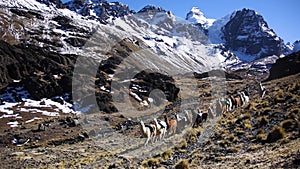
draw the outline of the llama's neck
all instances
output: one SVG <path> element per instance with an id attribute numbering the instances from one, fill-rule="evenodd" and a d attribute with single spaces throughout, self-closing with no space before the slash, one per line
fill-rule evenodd
<path id="1" fill-rule="evenodd" d="M 158 128 L 160 128 L 160 126 L 156 118 L 154 118 L 155 126 Z"/>
<path id="2" fill-rule="evenodd" d="M 143 133 L 146 133 L 146 128 L 143 121 L 140 122 L 141 129 Z"/>
<path id="3" fill-rule="evenodd" d="M 165 114 L 164 118 L 166 123 L 168 124 L 169 122 L 168 118 Z"/>

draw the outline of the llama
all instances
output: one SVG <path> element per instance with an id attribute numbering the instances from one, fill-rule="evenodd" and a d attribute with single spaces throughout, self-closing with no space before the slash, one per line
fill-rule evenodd
<path id="1" fill-rule="evenodd" d="M 229 98 L 232 104 L 230 109 L 232 112 L 235 108 L 239 107 L 237 105 L 237 102 L 233 95 L 229 95 Z"/>
<path id="2" fill-rule="evenodd" d="M 185 112 L 185 115 L 187 119 L 187 124 L 189 124 L 187 125 L 192 124 L 193 118 L 193 114 L 187 111 L 187 110 L 183 111 Z"/>
<path id="3" fill-rule="evenodd" d="M 198 108 L 197 116 L 193 127 L 197 127 L 198 126 L 202 123 L 206 121 L 207 121 L 208 113 L 206 112 L 202 113 Z"/>
<path id="4" fill-rule="evenodd" d="M 238 92 L 238 96 L 240 97 L 241 102 L 241 106 L 243 106 L 249 102 L 249 97 L 248 92 L 244 91 L 240 92 Z"/>
<path id="5" fill-rule="evenodd" d="M 232 111 L 233 110 L 233 106 L 232 102 L 230 98 L 221 98 L 220 100 L 219 98 L 220 105 L 221 103 L 222 110 L 222 114 L 226 112 Z"/>
<path id="6" fill-rule="evenodd" d="M 215 114 L 211 106 L 211 104 L 208 108 L 208 117 L 211 118 L 215 117 Z"/>
<path id="7" fill-rule="evenodd" d="M 242 102 L 241 97 L 239 94 L 236 98 L 235 96 L 235 100 L 237 105 L 235 106 L 240 107 L 242 106 Z"/>
<path id="8" fill-rule="evenodd" d="M 242 91 L 241 93 L 243 104 L 241 105 L 244 105 L 248 103 L 250 99 L 249 100 L 249 95 L 247 91 Z"/>
<path id="9" fill-rule="evenodd" d="M 265 86 L 263 86 L 261 82 L 259 82 L 259 86 L 258 89 L 259 95 L 261 98 L 262 100 L 266 92 L 266 90 Z"/>
<path id="10" fill-rule="evenodd" d="M 150 125 L 145 125 L 143 121 L 141 119 L 140 123 L 141 131 L 142 136 L 146 138 L 147 138 L 144 145 L 147 146 L 150 139 L 153 138 L 154 140 L 154 136 L 156 135 L 156 129 L 155 125 L 149 124 Z"/>
<path id="11" fill-rule="evenodd" d="M 227 107 L 226 104 L 222 104 L 222 103 L 221 99 L 217 99 L 216 104 L 216 116 L 220 116 L 227 111 Z"/>
<path id="12" fill-rule="evenodd" d="M 177 127 L 180 129 L 184 129 L 188 123 L 188 120 L 186 116 L 183 117 L 178 114 L 176 114 L 177 123 Z"/>
<path id="13" fill-rule="evenodd" d="M 167 126 L 167 130 L 171 130 L 167 133 L 170 135 L 171 134 L 176 134 L 177 126 L 177 120 L 175 119 L 169 119 L 167 115 L 164 115 L 164 118 L 166 123 L 168 127 Z"/>
<path id="14" fill-rule="evenodd" d="M 167 130 L 167 126 L 166 122 L 162 121 L 158 121 L 155 117 L 154 120 L 154 122 L 157 130 L 156 134 L 160 137 L 157 139 L 162 140 L 164 138 Z"/>

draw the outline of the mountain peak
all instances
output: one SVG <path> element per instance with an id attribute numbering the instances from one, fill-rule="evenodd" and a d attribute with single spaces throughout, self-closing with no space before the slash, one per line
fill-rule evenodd
<path id="1" fill-rule="evenodd" d="M 192 10 L 191 8 L 190 13 L 192 13 L 196 15 L 201 17 L 205 15 L 204 14 L 200 9 L 199 7 L 192 7 Z"/>
<path id="2" fill-rule="evenodd" d="M 197 25 L 198 25 L 203 28 L 207 28 L 212 25 L 212 23 L 216 20 L 214 19 L 210 19 L 206 18 L 203 12 L 197 7 L 193 7 L 188 14 L 187 13 L 186 20 L 187 20 Z"/>
<path id="3" fill-rule="evenodd" d="M 282 46 L 284 45 L 282 40 L 277 36 L 273 30 L 269 28 L 266 22 L 260 14 L 253 10 L 244 8 L 244 9 L 236 11 L 234 15 L 231 15 L 230 20 L 226 23 L 222 29 L 222 31 L 224 34 L 223 38 L 226 42 L 226 46 L 230 49 L 237 52 L 244 53 L 248 55 L 255 56 L 255 59 L 274 55 L 279 56 L 282 54 L 283 50 Z"/>
<path id="4" fill-rule="evenodd" d="M 128 5 L 124 5 L 121 3 L 117 2 L 113 2 L 109 3 L 105 0 L 74 0 L 64 4 L 67 8 L 78 13 L 78 14 L 99 20 L 102 23 L 107 23 L 109 19 L 115 19 L 115 18 L 124 16 L 135 12 L 129 9 Z"/>
<path id="5" fill-rule="evenodd" d="M 164 8 L 153 6 L 155 5 L 148 5 L 146 6 L 139 11 L 138 12 L 138 13 L 151 12 L 166 12 L 166 10 L 162 9 Z"/>
<path id="6" fill-rule="evenodd" d="M 64 8 L 64 6 L 61 0 L 36 0 L 39 2 L 48 5 L 46 6 L 50 6 L 52 4 L 58 8 Z"/>

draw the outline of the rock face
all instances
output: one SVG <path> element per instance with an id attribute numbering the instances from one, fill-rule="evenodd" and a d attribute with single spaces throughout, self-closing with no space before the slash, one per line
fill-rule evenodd
<path id="1" fill-rule="evenodd" d="M 13 46 L 3 41 L 0 41 L 0 56 L 1 64 L 0 68 L 1 72 L 0 82 L 2 87 L 3 86 L 11 83 L 15 80 L 21 80 L 25 87 L 29 92 L 33 98 L 38 99 L 60 95 L 66 93 L 70 93 L 71 87 L 71 82 L 73 67 L 76 59 L 76 55 L 64 55 L 53 52 L 50 52 L 40 47 L 29 45 L 24 45 L 22 44 Z"/>
<path id="2" fill-rule="evenodd" d="M 254 10 L 246 9 L 238 10 L 220 19 L 215 20 L 206 18 L 199 8 L 192 8 L 190 12 L 187 15 L 186 20 L 190 21 L 199 27 L 202 31 L 208 35 L 210 41 L 214 44 L 218 44 L 225 47 L 225 53 L 231 52 L 235 55 L 241 60 L 247 62 L 273 55 L 279 56 L 285 54 L 290 53 L 294 50 L 288 48 L 280 37 L 278 37 L 274 31 L 268 27 L 268 25 L 261 15 Z"/>
<path id="3" fill-rule="evenodd" d="M 138 12 L 138 13 L 142 13 L 155 12 L 167 12 L 167 11 L 160 7 L 156 7 L 152 5 L 148 5 L 146 6 L 139 11 Z"/>
<path id="4" fill-rule="evenodd" d="M 130 11 L 129 7 L 118 2 L 115 2 L 109 3 L 105 0 L 74 0 L 64 4 L 67 8 L 83 16 L 87 16 L 91 19 L 96 19 L 105 24 L 107 23 L 109 19 L 113 19 L 124 16 L 135 12 L 131 10 Z"/>
<path id="5" fill-rule="evenodd" d="M 232 15 L 230 20 L 223 28 L 224 38 L 226 46 L 233 51 L 237 51 L 244 54 L 249 55 L 255 56 L 255 60 L 256 59 L 268 56 L 275 55 L 279 56 L 279 55 L 283 54 L 283 40 L 276 35 L 273 30 L 269 28 L 267 24 L 264 20 L 262 16 L 257 13 L 254 10 L 244 9 L 240 11 L 238 11 L 233 15 Z"/>
<path id="6" fill-rule="evenodd" d="M 163 65 L 158 69 L 175 74 L 184 74 L 188 72 L 195 72 L 208 71 L 213 67 L 218 67 L 221 59 L 227 60 L 224 55 L 233 58 L 229 62 L 234 63 L 240 55 L 230 53 L 236 51 L 242 54 L 254 56 L 255 59 L 271 55 L 282 55 L 282 41 L 267 25 L 263 18 L 254 11 L 246 9 L 235 12 L 221 22 L 206 18 L 199 8 L 193 8 L 187 16 L 187 20 L 178 18 L 169 11 L 149 5 L 145 7 L 136 13 L 127 6 L 117 2 L 110 3 L 104 0 L 74 0 L 64 4 L 59 0 L 9 0 L 0 3 L 0 24 L 1 28 L 0 35 L 0 78 L 1 88 L 13 85 L 17 88 L 19 84 L 29 92 L 31 97 L 38 99 L 51 97 L 66 94 L 71 94 L 71 89 L 75 86 L 72 82 L 72 73 L 77 57 L 85 54 L 84 47 L 87 41 L 93 38 L 99 27 L 103 30 L 101 36 L 110 40 L 115 36 L 119 36 L 120 30 L 138 38 L 129 38 L 125 41 L 116 42 L 115 49 L 108 51 L 103 51 L 103 55 L 96 54 L 86 57 L 94 59 L 95 63 L 101 62 L 96 76 L 95 87 L 85 88 L 79 82 L 78 87 L 88 91 L 98 90 L 95 94 L 100 110 L 111 112 L 117 111 L 113 104 L 108 104 L 113 100 L 110 91 L 111 77 L 117 75 L 116 70 L 120 69 L 124 72 L 129 69 L 121 69 L 122 62 L 128 56 L 132 57 L 135 53 L 139 53 L 138 58 L 132 63 L 131 67 L 142 66 L 149 68 L 153 65 Z M 158 89 L 163 91 L 169 101 L 176 100 L 178 91 L 170 77 L 159 74 L 144 73 L 139 75 L 141 82 L 135 82 L 134 87 L 138 86 L 142 90 L 146 88 L 147 92 L 136 92 L 140 98 L 147 99 L 151 90 Z M 212 28 L 216 29 L 223 41 L 219 43 L 210 44 L 208 38 Z M 84 91 L 80 96 L 88 98 L 94 98 L 89 95 L 85 95 Z M 158 78 L 162 81 L 154 81 Z M 15 81 L 21 81 L 16 85 Z"/>
<path id="7" fill-rule="evenodd" d="M 289 53 L 294 52 L 298 52 L 300 49 L 300 40 L 297 40 L 292 44 L 288 42 L 287 45 L 287 53 L 288 53 L 291 52 Z"/>
<path id="8" fill-rule="evenodd" d="M 296 74 L 300 72 L 300 51 L 298 51 L 298 52 L 291 54 L 283 58 L 279 58 L 276 62 L 277 63 L 273 64 L 270 70 L 270 75 L 266 81 L 280 78 L 291 75 Z"/>

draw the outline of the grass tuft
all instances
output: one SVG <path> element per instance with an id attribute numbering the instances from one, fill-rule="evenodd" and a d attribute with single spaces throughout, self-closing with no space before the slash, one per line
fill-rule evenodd
<path id="1" fill-rule="evenodd" d="M 260 129 L 262 130 L 259 130 L 256 136 L 256 140 L 260 142 L 264 142 L 265 141 L 267 137 L 264 131 L 265 130 Z"/>
<path id="2" fill-rule="evenodd" d="M 247 120 L 244 120 L 244 128 L 247 129 L 251 129 L 252 127 L 251 122 L 248 118 Z"/>
<path id="3" fill-rule="evenodd" d="M 289 119 L 285 120 L 281 122 L 281 126 L 285 131 L 289 131 L 293 130 L 294 126 L 294 120 L 292 119 Z"/>
<path id="4" fill-rule="evenodd" d="M 160 160 L 156 158 L 151 158 L 147 159 L 142 162 L 142 166 L 146 168 L 151 167 L 153 168 L 154 167 L 158 166 L 160 162 Z"/>
<path id="5" fill-rule="evenodd" d="M 269 123 L 269 119 L 265 116 L 261 116 L 259 117 L 258 117 L 257 121 L 258 127 L 260 127 L 264 126 Z"/>
<path id="6" fill-rule="evenodd" d="M 269 133 L 266 140 L 268 143 L 272 143 L 278 141 L 278 140 L 283 138 L 285 134 L 284 129 L 280 127 L 276 126 L 275 126 Z"/>
<path id="7" fill-rule="evenodd" d="M 248 151 L 254 151 L 259 149 L 263 146 L 259 145 L 252 145 L 254 146 L 250 146 L 247 150 Z"/>
<path id="8" fill-rule="evenodd" d="M 175 169 L 189 169 L 189 164 L 187 160 L 183 160 L 179 161 L 175 166 Z"/>
<path id="9" fill-rule="evenodd" d="M 162 153 L 161 157 L 165 160 L 167 160 L 173 155 L 173 151 L 169 149 L 169 150 L 166 151 Z"/>

